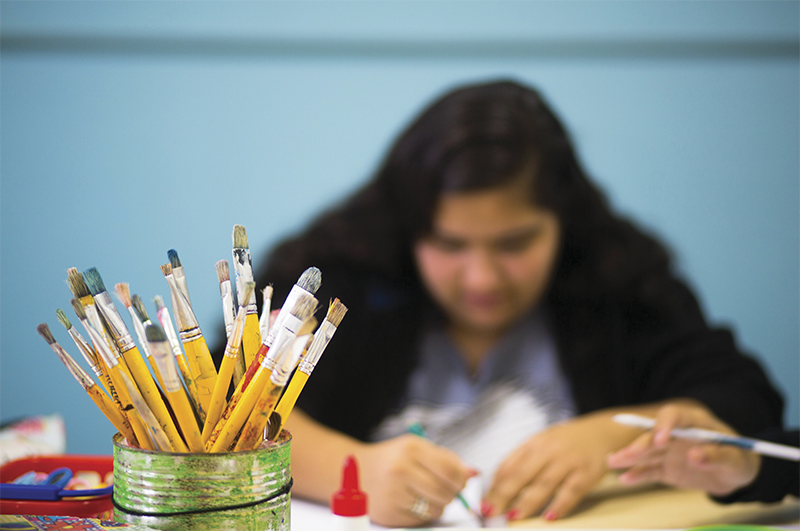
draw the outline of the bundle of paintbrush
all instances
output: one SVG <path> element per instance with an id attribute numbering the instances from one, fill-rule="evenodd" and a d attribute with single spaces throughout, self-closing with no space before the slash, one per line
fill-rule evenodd
<path id="1" fill-rule="evenodd" d="M 68 270 L 68 283 L 73 296 L 71 305 L 89 340 L 74 328 L 62 309 L 55 312 L 98 381 L 101 387 L 56 340 L 46 323 L 37 329 L 78 382 L 131 446 L 150 450 L 176 452 L 210 452 L 257 449 L 265 440 L 276 439 L 308 378 L 346 312 L 346 307 L 337 299 L 331 303 L 323 323 L 315 331 L 317 302 L 314 296 L 321 283 L 321 272 L 314 266 L 303 272 L 279 311 L 271 312 L 272 286 L 263 287 L 263 310 L 259 319 L 248 242 L 244 227 L 236 225 L 233 232 L 234 290 L 226 259 L 216 263 L 227 341 L 219 372 L 215 367 L 191 303 L 185 271 L 175 250 L 168 250 L 169 263 L 160 266 L 170 290 L 171 315 L 160 296 L 154 296 L 157 320 L 152 322 L 141 299 L 124 283 L 115 284 L 116 294 L 128 312 L 138 346 L 95 267 L 80 273 L 75 267 Z"/>

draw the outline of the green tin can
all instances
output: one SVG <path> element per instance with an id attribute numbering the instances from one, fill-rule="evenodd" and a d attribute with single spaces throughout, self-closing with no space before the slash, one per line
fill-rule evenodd
<path id="1" fill-rule="evenodd" d="M 148 451 L 128 446 L 120 434 L 114 435 L 114 513 L 116 521 L 165 531 L 174 530 L 290 531 L 290 491 L 292 482 L 290 460 L 291 435 L 284 430 L 276 442 L 264 443 L 258 450 L 235 452 L 207 453 L 181 453 Z"/>

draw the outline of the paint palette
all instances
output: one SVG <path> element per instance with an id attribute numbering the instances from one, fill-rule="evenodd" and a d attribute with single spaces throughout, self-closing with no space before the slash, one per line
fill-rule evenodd
<path id="1" fill-rule="evenodd" d="M 110 485 L 96 488 L 68 488 L 68 484 L 73 477 L 73 473 L 80 471 L 93 472 L 102 478 L 113 471 L 113 458 L 109 456 L 92 456 L 61 455 L 57 456 L 38 456 L 11 461 L 0 467 L 0 500 L 35 500 L 56 501 L 66 498 L 79 498 L 109 496 L 114 488 Z"/>

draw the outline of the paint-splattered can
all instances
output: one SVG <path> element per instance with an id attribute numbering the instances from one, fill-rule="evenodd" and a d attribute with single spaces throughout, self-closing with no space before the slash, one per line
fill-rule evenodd
<path id="1" fill-rule="evenodd" d="M 218 453 L 180 453 L 147 451 L 128 446 L 118 433 L 114 438 L 114 512 L 116 521 L 163 530 L 185 530 L 290 531 L 290 491 L 292 483 L 290 461 L 290 434 L 284 430 L 276 443 L 265 443 L 259 450 Z"/>

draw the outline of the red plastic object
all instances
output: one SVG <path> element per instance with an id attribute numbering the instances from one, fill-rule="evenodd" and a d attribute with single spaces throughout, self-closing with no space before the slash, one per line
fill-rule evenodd
<path id="1" fill-rule="evenodd" d="M 87 518 L 111 519 L 113 515 L 113 506 L 110 495 L 81 498 L 66 498 L 56 501 L 0 499 L 0 514 L 36 515 L 47 516 L 73 516 Z M 113 471 L 113 456 L 73 455 L 60 455 L 35 456 L 8 462 L 0 467 L 0 483 L 9 483 L 22 474 L 32 470 L 48 473 L 60 467 L 68 467 L 74 471 L 85 470 L 96 470 L 102 478 L 109 472 Z"/>
<path id="2" fill-rule="evenodd" d="M 358 471 L 356 462 L 353 455 L 348 455 L 344 463 L 341 489 L 332 496 L 331 501 L 331 507 L 332 513 L 341 516 L 362 516 L 367 514 L 367 495 L 359 489 Z"/>

